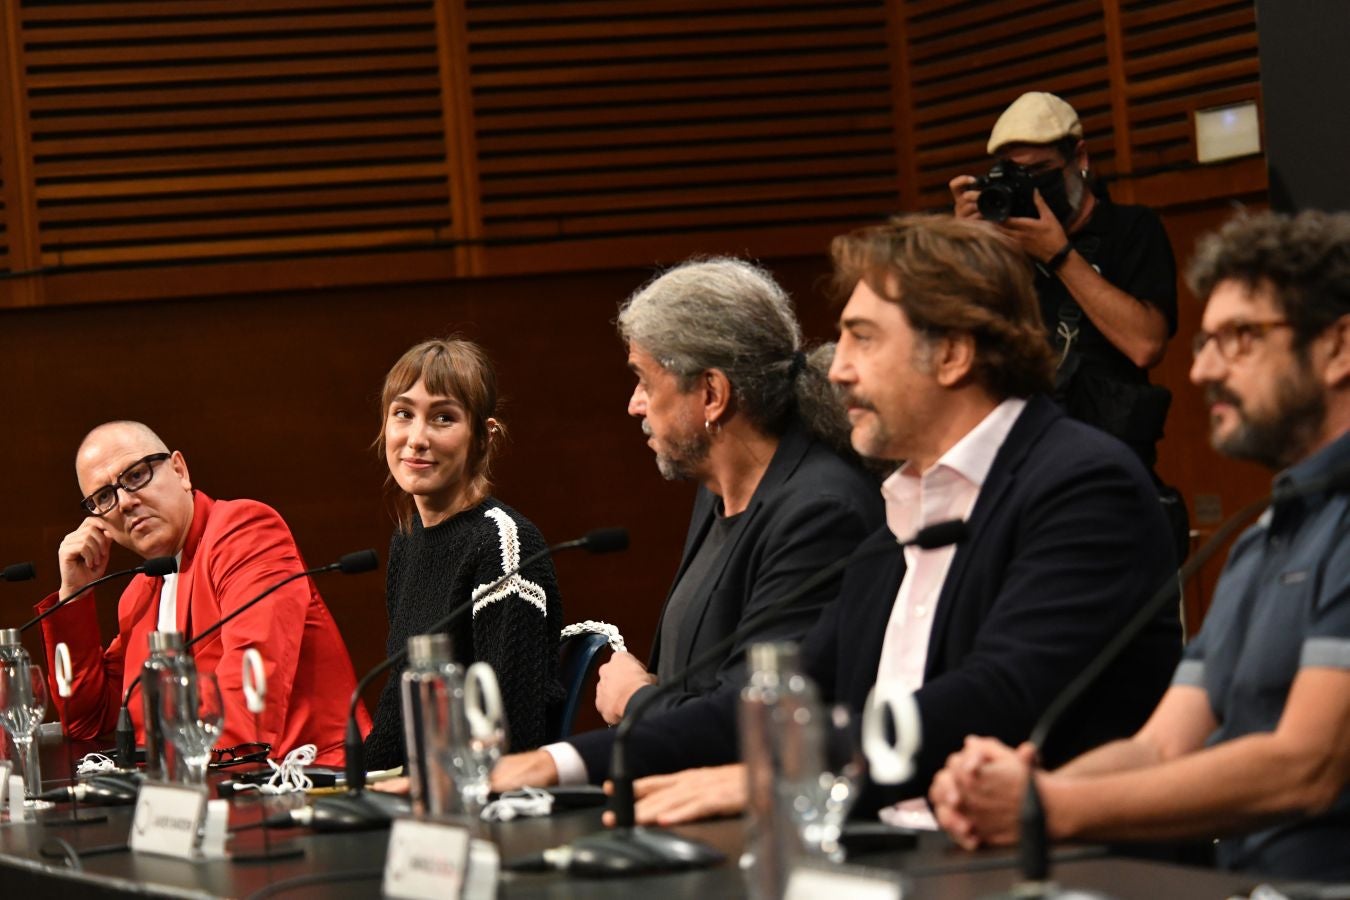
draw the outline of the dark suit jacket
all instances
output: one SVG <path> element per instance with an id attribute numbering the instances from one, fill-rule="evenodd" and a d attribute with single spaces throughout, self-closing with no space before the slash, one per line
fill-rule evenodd
<path id="1" fill-rule="evenodd" d="M 797 423 L 786 431 L 745 512 L 736 520 L 726 546 L 702 585 L 686 621 L 677 624 L 678 669 L 714 643 L 727 637 L 746 617 L 774 604 L 804 579 L 851 550 L 885 519 L 876 480 L 813 438 Z M 744 681 L 744 652 L 749 643 L 773 640 L 800 641 L 828 603 L 838 597 L 839 579 L 833 579 L 802 600 L 793 613 L 765 625 L 737 643 L 717 668 L 692 674 L 673 694 L 657 698 L 646 714 L 699 705 L 705 697 L 722 691 L 734 696 Z M 720 509 L 720 499 L 705 489 L 699 489 L 676 582 L 681 578 Z M 569 740 L 581 753 L 592 782 L 607 777 L 612 733 L 607 729 L 572 736 Z M 651 689 L 637 691 L 629 706 Z M 658 662 L 654 649 L 650 669 Z"/>
<path id="2" fill-rule="evenodd" d="M 923 686 L 916 694 L 923 731 L 916 776 L 896 789 L 871 787 L 859 803 L 859 813 L 925 791 L 933 775 L 968 734 L 991 735 L 1014 745 L 1027 737 L 1036 719 L 1063 687 L 1175 571 L 1168 528 L 1150 479 L 1137 458 L 1113 438 L 1066 417 L 1045 397 L 1033 397 L 997 455 L 969 519 L 970 537 L 956 552 L 935 611 Z M 838 603 L 829 606 L 802 646 L 803 663 L 824 697 L 859 710 L 876 678 L 886 626 L 905 567 L 898 548 L 896 554 L 862 560 L 848 569 Z M 1063 718 L 1044 749 L 1051 766 L 1104 741 L 1132 733 L 1142 724 L 1167 686 L 1180 653 L 1180 626 L 1175 610 L 1166 610 Z M 736 760 L 736 692 L 722 690 L 697 718 L 678 709 L 635 727 L 629 757 L 639 775 Z M 895 541 L 885 529 L 867 540 Z"/>

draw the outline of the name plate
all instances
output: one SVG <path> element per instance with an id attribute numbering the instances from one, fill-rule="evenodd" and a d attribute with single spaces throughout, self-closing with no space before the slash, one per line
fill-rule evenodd
<path id="1" fill-rule="evenodd" d="M 197 858 L 197 845 L 207 807 L 208 794 L 205 787 L 181 785 L 147 781 L 141 786 L 128 842 L 133 851 L 191 859 Z"/>
<path id="2" fill-rule="evenodd" d="M 811 862 L 796 866 L 790 874 L 783 900 L 808 900 L 828 896 L 847 896 L 851 900 L 901 900 L 905 895 L 904 882 L 898 873 L 854 866 L 830 866 Z"/>
<path id="3" fill-rule="evenodd" d="M 382 887 L 385 896 L 413 900 L 442 900 L 461 897 L 469 860 L 470 837 L 467 828 L 440 822 L 409 819 L 394 819 L 391 828 Z"/>

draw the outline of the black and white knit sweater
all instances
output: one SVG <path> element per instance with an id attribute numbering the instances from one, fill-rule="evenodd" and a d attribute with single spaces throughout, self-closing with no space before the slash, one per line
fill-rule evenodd
<path id="1" fill-rule="evenodd" d="M 562 614 L 555 573 L 549 557 L 533 564 L 491 594 L 480 596 L 483 590 L 547 544 L 533 523 L 491 497 L 478 505 L 428 529 L 417 519 L 410 534 L 396 532 L 391 540 L 387 574 L 388 654 L 405 649 L 408 637 L 422 633 L 460 604 L 474 603 L 472 616 L 461 620 L 451 633 L 453 653 L 458 664 L 486 661 L 495 671 L 502 691 L 510 749 L 518 752 L 544 743 L 548 707 L 563 696 L 557 670 Z M 399 687 L 402 667 L 392 672 L 381 695 L 364 751 L 368 769 L 382 769 L 406 762 Z"/>

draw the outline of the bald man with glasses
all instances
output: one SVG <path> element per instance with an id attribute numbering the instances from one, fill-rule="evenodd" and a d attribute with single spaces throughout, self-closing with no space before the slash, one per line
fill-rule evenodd
<path id="1" fill-rule="evenodd" d="M 145 558 L 175 556 L 179 573 L 162 578 L 134 577 L 118 601 L 118 634 L 103 647 L 93 596 L 82 597 L 43 621 L 49 666 L 56 644 L 66 642 L 72 657 L 73 696 L 56 702 L 69 737 L 91 739 L 114 730 L 123 695 L 147 657 L 149 632 L 177 631 L 188 641 L 283 578 L 307 568 L 288 528 L 276 511 L 254 500 L 214 500 L 193 487 L 186 461 L 143 423 L 119 421 L 98 426 L 86 436 L 77 452 L 76 469 L 86 519 L 63 540 L 57 553 L 62 587 L 36 607 L 41 613 L 105 573 L 113 542 Z M 347 703 L 356 681 L 343 639 L 310 578 L 296 580 L 191 649 L 199 672 L 216 672 L 224 701 L 226 722 L 218 743 L 224 747 L 259 740 L 271 744 L 274 759 L 308 742 L 316 745 L 318 765 L 342 765 Z M 250 646 L 262 653 L 267 681 L 267 707 L 256 723 L 245 707 L 242 689 L 242 655 Z M 133 695 L 130 710 L 139 741 L 143 738 L 142 705 Z M 359 711 L 363 733 L 370 725 L 363 707 Z"/>

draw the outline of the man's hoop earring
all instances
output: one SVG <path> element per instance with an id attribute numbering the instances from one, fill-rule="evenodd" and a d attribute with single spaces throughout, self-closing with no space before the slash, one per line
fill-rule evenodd
<path id="1" fill-rule="evenodd" d="M 721 423 L 705 419 L 705 430 L 710 436 L 714 436 L 721 432 L 722 427 Z"/>

